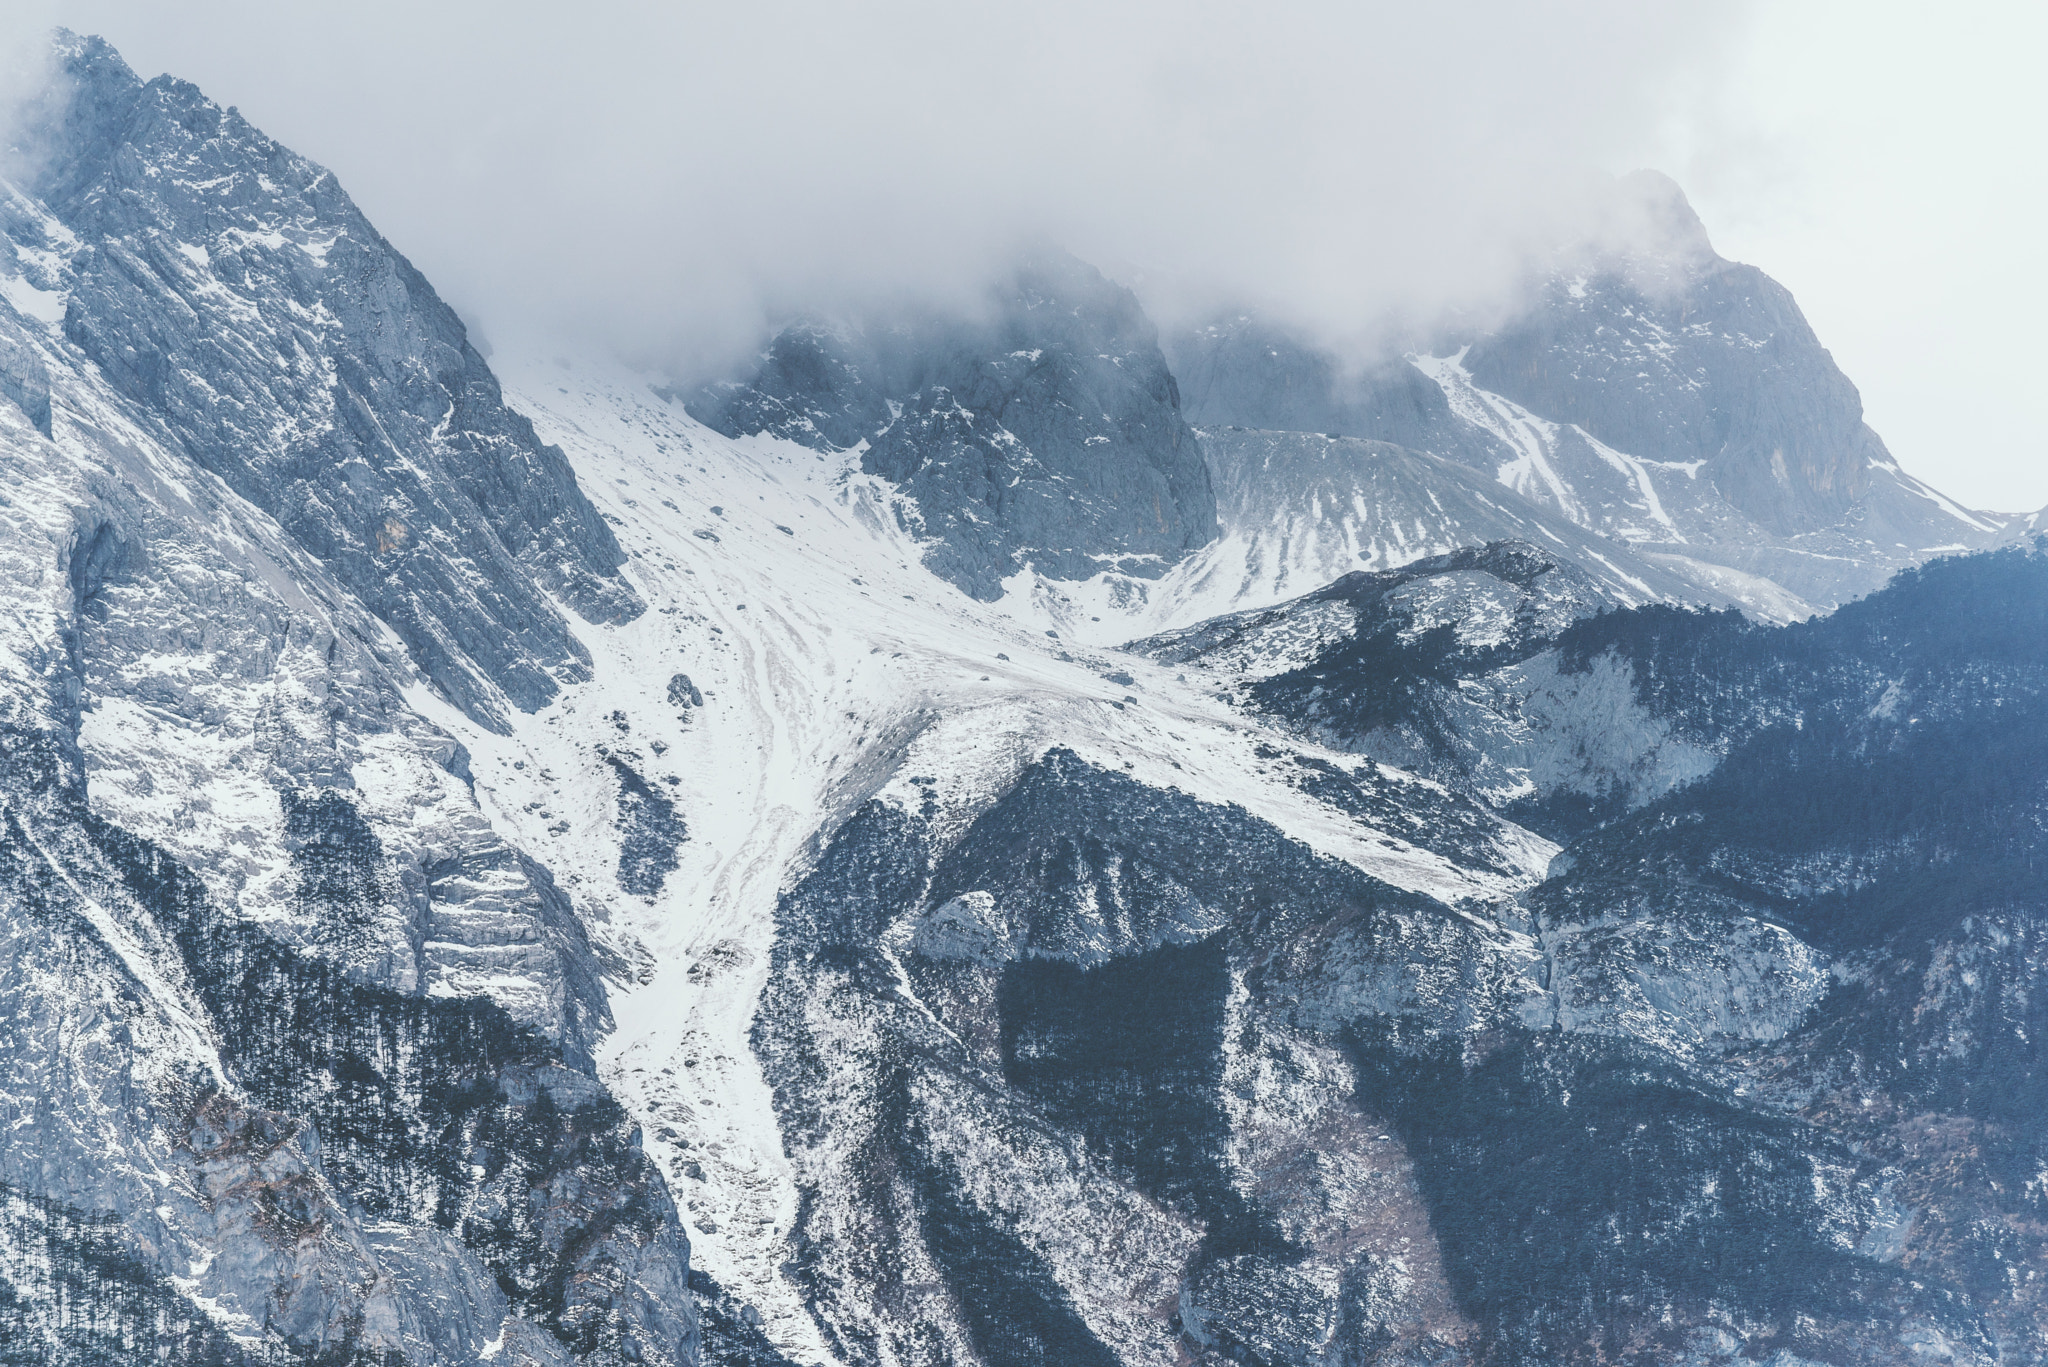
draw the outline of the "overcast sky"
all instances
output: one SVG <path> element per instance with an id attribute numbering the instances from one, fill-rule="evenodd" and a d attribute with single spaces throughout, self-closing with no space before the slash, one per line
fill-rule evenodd
<path id="1" fill-rule="evenodd" d="M 2048 206 L 2048 87 L 2031 68 L 2048 36 L 2037 6 L 1774 0 L 1767 4 L 1428 0 L 1303 3 L 788 3 L 537 3 L 533 0 L 179 0 L 0 0 L 11 36 L 57 23 L 107 36 L 145 77 L 170 70 L 338 173 L 371 217 L 487 335 L 560 334 L 684 366 L 745 342 L 775 308 L 910 289 L 948 295 L 1025 239 L 1055 238 L 1126 279 L 1141 271 L 1164 308 L 1203 293 L 1256 300 L 1339 337 L 1388 314 L 1499 306 L 1529 246 L 1577 228 L 1598 177 L 1654 165 L 1685 186 L 1723 254 L 1757 264 L 1786 283 L 1864 396 L 1869 417 L 1907 468 L 1979 507 L 2048 505 L 2048 440 L 2037 412 L 2048 383 L 2048 271 L 2037 243 Z"/>

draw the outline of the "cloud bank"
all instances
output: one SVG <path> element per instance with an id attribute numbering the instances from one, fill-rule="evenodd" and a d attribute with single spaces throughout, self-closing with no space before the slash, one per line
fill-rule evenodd
<path id="1" fill-rule="evenodd" d="M 1742 25 L 1739 6 L 1602 0 L 1313 3 L 863 3 L 648 4 L 379 0 L 315 7 L 240 0 L 16 0 L 36 11 L 16 32 L 55 23 L 106 35 L 144 76 L 172 70 L 336 172 L 373 219 L 486 332 L 588 333 L 639 357 L 684 363 L 743 345 L 778 311 L 885 296 L 955 294 L 1026 241 L 1054 240 L 1172 301 L 1253 300 L 1339 333 L 1386 314 L 1482 306 L 1500 297 L 1529 246 L 1572 231 L 1594 179 L 1653 157 L 1662 129 L 1712 92 Z"/>

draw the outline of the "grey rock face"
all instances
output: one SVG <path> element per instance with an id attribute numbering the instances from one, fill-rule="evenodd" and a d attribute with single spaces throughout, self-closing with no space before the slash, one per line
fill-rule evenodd
<path id="1" fill-rule="evenodd" d="M 1441 388 L 1399 357 L 1362 369 L 1347 369 L 1330 354 L 1253 315 L 1243 315 L 1168 336 L 1164 346 L 1181 386 L 1187 419 L 1199 428 L 1243 428 L 1363 439 L 1436 454 L 1475 467 L 1490 468 L 1511 456 L 1498 439 L 1458 419 Z"/>
<path id="2" fill-rule="evenodd" d="M 69 740 L 79 701 L 95 699 L 75 673 L 121 622 L 117 589 L 143 581 L 145 568 L 115 535 L 85 535 L 72 542 L 70 572 L 51 574 L 72 604 L 71 648 L 50 651 L 43 726 L 10 726 L 0 773 L 9 977 L 7 1049 L 16 1137 L 0 1149 L 1 1181 L 84 1218 L 139 1268 L 134 1281 L 170 1306 L 205 1303 L 207 1322 L 245 1338 L 261 1352 L 401 1353 L 413 1363 L 470 1362 L 493 1341 L 515 1361 L 568 1362 L 602 1344 L 634 1344 L 635 1361 L 692 1361 L 686 1243 L 624 1120 L 593 1079 L 560 1060 L 586 1047 L 605 1007 L 580 925 L 560 907 L 561 944 L 531 946 L 566 994 L 545 1009 L 568 1049 L 550 1044 L 487 1002 L 422 998 L 418 965 L 447 962 L 451 924 L 478 906 L 447 886 L 475 878 L 504 900 L 504 882 L 455 858 L 416 893 L 432 918 L 394 951 L 383 919 L 405 876 L 351 800 L 331 790 L 281 795 L 290 916 L 260 929 L 222 917 L 202 884 L 163 851 L 90 813 L 82 797 L 87 758 Z M 90 1342 L 65 1335 L 31 1296 L 24 1332 L 51 1333 L 53 1361 L 89 1361 Z"/>
<path id="3" fill-rule="evenodd" d="M 168 1279 L 132 1255 L 119 1222 L 7 1188 L 0 1191 L 0 1280 L 11 1293 L 0 1307 L 0 1332 L 16 1360 L 63 1367 L 76 1363 L 111 1361 L 136 1353 L 160 1359 L 228 1364 L 282 1364 L 291 1360 L 288 1350 L 251 1351 L 177 1290 Z"/>
<path id="4" fill-rule="evenodd" d="M 17 605 L 0 631 L 0 937 L 5 939 L 6 1138 L 0 1152 L 8 1278 L 0 1335 L 57 1361 L 172 1360 L 457 1363 L 696 1362 L 687 1239 L 631 1124 L 590 1072 L 609 1011 L 595 949 L 563 889 L 486 819 L 463 746 L 409 702 L 431 681 L 489 726 L 585 667 L 553 596 L 600 616 L 630 612 L 610 538 L 560 460 L 506 409 L 453 318 L 320 173 L 174 81 L 139 84 L 101 43 L 65 39 L 71 79 L 43 113 L 45 200 L 10 188 L 0 200 L 0 353 L 12 385 L 0 407 L 0 560 Z M 97 1279 L 106 1322 L 67 1320 L 64 1297 Z M 381 527 L 394 547 L 357 556 L 345 542 Z M 404 558 L 387 518 L 421 533 Z"/>
<path id="5" fill-rule="evenodd" d="M 29 346 L 5 337 L 0 337 L 0 395 L 14 403 L 34 427 L 46 437 L 50 435 L 51 425 L 50 387 L 47 369 L 39 354 Z"/>
<path id="6" fill-rule="evenodd" d="M 873 437 L 892 421 L 890 398 L 899 378 L 866 332 L 853 326 L 806 322 L 786 327 L 771 340 L 757 370 L 744 381 L 710 387 L 691 398 L 688 407 L 691 414 L 720 432 L 735 436 L 764 432 L 820 450 L 845 450 Z"/>
<path id="7" fill-rule="evenodd" d="M 613 1261 L 652 1289 L 686 1275 L 686 1246 L 656 1182 L 628 1144 L 614 1141 L 645 1215 L 622 1227 L 592 1165 L 573 1193 L 550 1187 L 561 1158 L 537 1111 L 538 1086 L 551 1086 L 576 1108 L 564 1129 L 603 1130 L 599 1085 L 547 1060 L 547 1049 L 488 1005 L 450 1002 L 432 1008 L 380 989 L 360 988 L 253 931 L 220 925 L 197 881 L 151 847 L 92 817 L 79 796 L 80 765 L 61 736 L 9 728 L 0 745 L 6 800 L 0 859 L 9 952 L 4 980 L 10 1143 L 0 1147 L 0 1180 L 38 1211 L 43 1255 L 10 1281 L 5 1317 L 48 1362 L 90 1362 L 100 1326 L 58 1314 L 37 1288 L 82 1280 L 86 1299 L 120 1301 L 117 1273 L 141 1304 L 111 1309 L 141 1319 L 125 1352 L 205 1344 L 220 1329 L 255 1362 L 320 1352 L 347 1363 L 395 1353 L 415 1363 L 474 1362 L 494 1341 L 520 1362 L 566 1362 L 584 1325 L 653 1362 L 691 1361 L 687 1299 L 671 1294 L 664 1307 L 595 1307 L 585 1286 Z M 523 1264 L 579 1285 L 523 1286 L 506 1271 Z M 493 1190 L 532 1212 L 526 1221 L 491 1220 Z M 65 1223 L 91 1225 L 93 1241 L 57 1240 Z M 453 1114 L 470 1122 L 453 1133 L 428 1122 Z M 10 1210 L 8 1240 L 20 1237 L 25 1212 Z M 575 1268 L 548 1271 L 566 1252 Z"/>
<path id="8" fill-rule="evenodd" d="M 406 707 L 402 690 L 414 677 L 403 649 L 387 644 L 374 619 L 272 522 L 188 464 L 177 479 L 176 453 L 132 439 L 104 393 L 70 370 L 58 377 L 67 420 L 57 445 L 9 445 L 0 464 L 9 476 L 61 483 L 39 499 L 59 525 L 9 544 L 14 574 L 48 583 L 64 650 L 60 679 L 76 712 L 48 723 L 77 727 L 99 811 L 168 848 L 202 875 L 220 901 L 294 946 L 400 992 L 489 992 L 581 1059 L 609 1018 L 582 927 L 548 874 L 491 828 L 462 774 L 460 746 Z M 337 839 L 355 871 L 338 885 L 317 864 Z M 73 482 L 74 461 L 105 471 Z"/>
<path id="9" fill-rule="evenodd" d="M 925 559 L 933 570 L 978 599 L 997 599 L 1003 579 L 1028 564 L 1051 578 L 1082 579 L 1108 569 L 1154 578 L 1216 535 L 1215 500 L 1199 446 L 1180 413 L 1180 396 L 1150 323 L 1131 294 L 1071 257 L 1047 256 L 1026 263 L 991 294 L 989 320 L 967 322 L 930 318 L 853 328 L 803 325 L 780 335 L 749 382 L 710 390 L 691 402 L 691 413 L 728 435 L 767 431 L 826 450 L 866 442 L 861 469 L 889 480 L 914 499 L 922 532 L 938 540 Z"/>
<path id="10" fill-rule="evenodd" d="M 1522 323 L 1474 343 L 1465 361 L 1476 383 L 1556 422 L 1574 423 L 1599 440 L 1638 457 L 1673 462 L 1705 461 L 1716 486 L 1735 507 L 1770 531 L 1789 535 L 1838 525 L 1867 494 L 1873 463 L 1891 463 L 1879 438 L 1863 423 L 1860 396 L 1820 343 L 1787 290 L 1756 268 L 1721 260 L 1677 187 L 1663 182 L 1669 236 L 1646 259 L 1625 259 L 1548 285 L 1542 302 Z"/>
<path id="11" fill-rule="evenodd" d="M 144 85 L 102 41 L 64 39 L 63 83 L 25 135 L 40 170 L 30 187 L 66 232 L 64 334 L 184 452 L 282 525 L 399 636 L 437 686 L 479 720 L 492 719 L 502 698 L 530 710 L 554 695 L 556 678 L 582 678 L 589 663 L 547 595 L 554 594 L 592 620 L 622 620 L 640 609 L 615 572 L 623 557 L 610 531 L 577 489 L 565 461 L 502 403 L 497 384 L 452 311 L 370 225 L 325 170 L 287 151 L 186 84 L 166 77 Z"/>

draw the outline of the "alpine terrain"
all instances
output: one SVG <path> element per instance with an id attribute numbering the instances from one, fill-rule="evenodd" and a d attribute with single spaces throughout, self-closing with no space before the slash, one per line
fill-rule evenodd
<path id="1" fill-rule="evenodd" d="M 2048 1362 L 2048 526 L 1961 507 L 1899 468 L 1785 289 L 1716 253 L 1675 185 L 1646 173 L 1624 183 L 1660 227 L 1648 242 L 1561 259 L 1513 322 L 1358 365 L 1250 309 L 1162 335 L 1133 291 L 1051 247 L 1017 259 L 970 312 L 795 317 L 735 374 L 685 386 L 587 354 L 483 353 L 456 314 L 326 172 L 174 77 L 142 81 L 103 40 L 56 34 L 51 83 L 25 107 L 0 192 L 0 1028 L 0 1364 L 828 1367 L 2015 1364 Z"/>

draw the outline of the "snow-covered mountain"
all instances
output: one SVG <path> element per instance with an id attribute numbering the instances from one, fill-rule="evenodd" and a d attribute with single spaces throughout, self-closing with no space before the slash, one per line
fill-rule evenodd
<path id="1" fill-rule="evenodd" d="M 448 308 L 358 214 L 330 177 L 175 80 L 138 81 L 103 43 L 63 39 L 63 80 L 30 130 L 38 175 L 6 190 L 1 326 L 15 383 L 36 402 L 2 405 L 7 580 L 17 597 L 6 630 L 8 1131 L 0 1175 L 19 1211 L 5 1238 L 28 1304 L 8 1341 L 76 1351 L 283 1352 L 286 1344 L 423 1361 L 473 1360 L 491 1345 L 545 1362 L 586 1341 L 672 1363 L 695 1357 L 685 1240 L 662 1183 L 592 1069 L 609 1022 L 601 957 L 567 889 L 479 805 L 469 753 L 442 716 L 491 737 L 593 673 L 579 625 L 628 622 L 639 610 L 614 537 L 561 457 L 510 407 Z M 114 1274 L 75 1312 L 60 1279 L 80 1275 L 38 1231 L 77 1218 L 111 1223 Z"/>
<path id="2" fill-rule="evenodd" d="M 1441 339 L 1436 348 L 1360 369 L 1253 315 L 1240 315 L 1168 338 L 1167 349 L 1195 424 L 1328 433 L 1390 442 L 1476 469 L 1550 513 L 1612 540 L 1692 583 L 1700 600 L 1734 601 L 1771 620 L 1832 608 L 1881 586 L 1896 570 L 1931 557 L 1998 545 L 2014 519 L 1967 510 L 1903 471 L 1862 419 L 1860 397 L 1813 333 L 1788 292 L 1758 269 L 1721 259 L 1675 184 L 1645 171 L 1617 191 L 1647 204 L 1656 231 L 1625 248 L 1578 254 L 1537 286 L 1535 303 L 1502 330 Z M 1401 513 L 1428 513 L 1411 499 Z"/>
<path id="3" fill-rule="evenodd" d="M 685 394 L 598 359 L 478 354 L 455 316 L 323 171 L 172 78 L 140 82 L 103 42 L 66 36 L 0 221 L 0 555 L 16 597 L 0 640 L 0 1359 L 41 1363 L 1041 1364 L 2034 1361 L 2045 1325 L 2032 1268 L 2048 1251 L 2037 1011 L 2048 556 L 2017 524 L 1951 509 L 1892 470 L 1781 291 L 1708 256 L 1670 277 L 1706 314 L 1623 274 L 1559 286 L 1534 325 L 1358 375 L 1249 323 L 1162 346 L 1132 294 L 1051 254 L 1002 281 L 983 316 L 801 324 L 737 381 Z M 1572 388 L 1615 333 L 1671 364 L 1604 409 Z M 1831 615 L 1803 618 L 1978 534 L 2006 550 L 1936 562 Z M 1786 451 L 1783 506 L 1757 479 Z"/>
<path id="4" fill-rule="evenodd" d="M 863 467 L 913 492 L 932 567 L 982 597 L 1028 601 L 1043 618 L 1104 641 L 1272 603 L 1358 568 L 1383 569 L 1503 536 L 1563 547 L 1583 569 L 1627 583 L 1637 598 L 1738 605 L 1766 620 L 1793 621 L 1869 593 L 1902 567 L 2008 540 L 2016 519 L 1967 510 L 1901 470 L 1861 417 L 1861 402 L 1783 288 L 1759 270 L 1720 258 L 1675 184 L 1642 172 L 1616 192 L 1646 202 L 1655 231 L 1625 247 L 1571 254 L 1510 325 L 1361 367 L 1250 313 L 1156 339 L 1133 298 L 1069 257 L 1043 256 L 992 291 L 985 323 L 921 316 L 797 322 L 780 333 L 746 374 L 695 394 L 690 411 L 727 435 L 773 433 L 824 451 L 859 450 Z M 1198 432 L 1207 480 L 1185 465 L 1182 417 Z"/>

